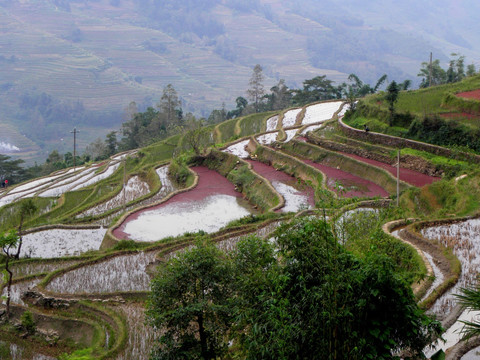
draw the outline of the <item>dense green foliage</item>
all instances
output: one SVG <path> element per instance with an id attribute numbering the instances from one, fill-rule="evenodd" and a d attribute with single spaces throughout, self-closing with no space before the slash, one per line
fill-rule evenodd
<path id="1" fill-rule="evenodd" d="M 471 311 L 476 311 L 480 310 L 480 289 L 477 285 L 477 287 L 467 288 L 462 288 L 461 293 L 456 295 L 462 307 Z M 475 321 L 462 321 L 464 326 L 461 330 L 465 339 L 469 339 L 475 336 L 480 335 L 480 322 L 473 320 Z"/>
<path id="2" fill-rule="evenodd" d="M 159 340 L 159 347 L 152 353 L 152 359 L 202 359 L 207 360 L 214 359 L 226 353 L 228 349 L 226 334 L 232 320 L 232 308 L 228 305 L 232 290 L 230 286 L 233 279 L 231 265 L 221 255 L 220 251 L 213 244 L 205 245 L 198 244 L 195 248 L 189 250 L 170 260 L 167 265 L 160 267 L 159 271 L 152 284 L 152 294 L 150 298 L 148 315 L 153 326 L 165 330 Z"/>
<path id="3" fill-rule="evenodd" d="M 8 156 L 0 154 L 0 184 L 5 185 L 5 180 L 8 180 L 9 186 L 14 184 L 19 183 L 25 180 L 29 177 L 26 173 L 25 169 L 20 166 L 25 161 L 19 159 L 13 160 Z"/>
<path id="4" fill-rule="evenodd" d="M 391 258 L 368 251 L 360 258 L 347 251 L 337 241 L 326 222 L 319 220 L 300 220 L 281 227 L 276 233 L 276 245 L 254 237 L 249 237 L 240 242 L 234 252 L 229 255 L 222 254 L 211 245 L 200 244 L 170 260 L 163 266 L 153 282 L 153 290 L 149 310 L 149 319 L 158 327 L 165 327 L 166 331 L 160 338 L 159 348 L 154 352 L 154 358 L 170 359 L 182 357 L 210 359 L 225 352 L 228 339 L 234 342 L 230 351 L 247 359 L 312 359 L 323 353 L 326 359 L 394 359 L 393 351 L 406 350 L 418 355 L 440 330 L 440 325 L 419 311 L 409 285 L 398 275 Z"/>
<path id="5" fill-rule="evenodd" d="M 450 120 L 446 120 L 436 116 L 431 117 L 425 117 L 424 119 L 414 121 L 410 126 L 406 135 L 412 138 L 437 145 L 453 147 L 463 147 L 467 149 L 470 149 L 476 152 L 480 152 L 480 128 L 474 130 L 455 121 Z"/>

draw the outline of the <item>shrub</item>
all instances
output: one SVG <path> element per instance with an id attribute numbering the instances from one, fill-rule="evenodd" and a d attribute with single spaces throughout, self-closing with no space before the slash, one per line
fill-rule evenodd
<path id="1" fill-rule="evenodd" d="M 189 177 L 191 173 L 190 172 L 185 164 L 177 161 L 178 160 L 173 160 L 170 164 L 168 172 L 170 176 L 172 176 L 177 184 L 184 185 L 186 184 Z"/>
<path id="2" fill-rule="evenodd" d="M 29 311 L 25 311 L 21 316 L 20 321 L 21 319 L 21 322 L 22 328 L 26 330 L 28 334 L 33 335 L 36 331 L 36 326 L 34 318 L 31 312 Z"/>
<path id="3" fill-rule="evenodd" d="M 114 250 L 134 250 L 139 248 L 140 246 L 140 244 L 135 242 L 134 240 L 130 240 L 122 239 L 114 246 Z"/>

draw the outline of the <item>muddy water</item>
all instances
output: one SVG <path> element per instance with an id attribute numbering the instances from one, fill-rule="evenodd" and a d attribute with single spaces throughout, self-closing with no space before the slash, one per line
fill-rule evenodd
<path id="1" fill-rule="evenodd" d="M 27 291 L 32 289 L 43 279 L 39 278 L 20 282 L 12 284 L 11 289 L 11 293 L 10 300 L 11 304 L 20 305 L 24 306 L 25 304 L 21 299 L 22 294 Z M 2 297 L 7 295 L 7 289 L 5 286 L 2 293 Z M 2 299 L 2 303 L 6 304 L 6 300 Z"/>
<path id="2" fill-rule="evenodd" d="M 105 228 L 97 229 L 53 229 L 41 231 L 29 234 L 23 236 L 23 244 L 21 250 L 20 257 L 43 258 L 54 258 L 68 256 L 76 256 L 90 250 L 98 250 L 102 242 L 107 229 Z"/>
<path id="3" fill-rule="evenodd" d="M 427 228 L 422 230 L 422 235 L 429 239 L 438 239 L 446 246 L 452 248 L 455 254 L 459 258 L 462 267 L 462 271 L 458 282 L 440 298 L 434 304 L 431 311 L 439 315 L 443 315 L 448 314 L 457 303 L 454 294 L 459 293 L 459 289 L 463 287 L 471 287 L 477 283 L 477 275 L 480 270 L 480 219 L 472 219 L 458 223 Z"/>
<path id="4" fill-rule="evenodd" d="M 128 338 L 126 346 L 122 353 L 117 356 L 116 360 L 127 360 L 148 359 L 155 342 L 156 332 L 152 327 L 146 324 L 145 317 L 145 310 L 142 304 L 131 303 L 119 305 L 115 310 L 118 310 L 124 315 L 127 321 L 127 325 L 129 329 L 128 334 Z"/>
<path id="5" fill-rule="evenodd" d="M 20 345 L 13 343 L 7 343 L 0 340 L 0 347 L 2 350 L 2 354 L 6 349 L 8 352 L 8 357 L 5 359 L 18 360 L 56 360 L 56 358 L 37 353 L 33 353 L 29 350 Z M 4 359 L 1 356 L 0 359 Z"/>
<path id="6" fill-rule="evenodd" d="M 252 166 L 255 172 L 269 180 L 276 190 L 282 195 L 285 200 L 285 206 L 280 210 L 283 212 L 287 212 L 291 211 L 295 212 L 304 209 L 313 208 L 315 207 L 314 190 L 306 185 L 299 185 L 299 184 L 296 178 L 288 175 L 283 172 L 277 170 L 271 166 L 269 166 L 258 161 L 248 160 L 248 161 Z"/>
<path id="7" fill-rule="evenodd" d="M 457 303 L 457 299 L 454 295 L 460 293 L 460 288 L 471 287 L 477 284 L 477 277 L 480 270 L 480 219 L 470 219 L 457 223 L 449 224 L 427 228 L 422 230 L 422 235 L 429 239 L 438 240 L 446 246 L 450 247 L 461 262 L 462 271 L 457 283 L 436 301 L 429 311 L 441 317 L 445 316 L 450 313 Z M 462 336 L 460 330 L 463 326 L 462 321 L 480 321 L 480 311 L 471 311 L 465 310 L 457 321 L 447 330 L 443 336 L 446 340 L 446 344 L 440 344 L 432 351 L 425 352 L 427 356 L 431 355 L 437 350 L 441 348 L 445 350 L 459 342 Z"/>
<path id="8" fill-rule="evenodd" d="M 204 231 L 211 232 L 218 230 L 229 222 L 249 214 L 254 210 L 242 199 L 242 195 L 234 190 L 234 186 L 222 176 L 216 172 L 202 166 L 191 168 L 199 174 L 199 184 L 190 191 L 178 194 L 164 203 L 149 209 L 142 210 L 128 217 L 119 228 L 114 230 L 114 235 L 119 238 L 143 241 L 156 241 L 169 236 L 175 236 L 190 232 Z"/>
<path id="9" fill-rule="evenodd" d="M 414 186 L 420 187 L 440 180 L 440 178 L 436 177 L 429 176 L 419 172 L 401 167 L 399 175 L 400 179 L 405 182 Z M 365 163 L 378 167 L 382 168 L 390 173 L 396 177 L 397 173 L 397 169 L 396 166 L 384 163 L 371 159 L 364 158 L 354 154 L 342 153 L 344 155 Z"/>
<path id="10" fill-rule="evenodd" d="M 151 278 L 147 274 L 146 269 L 149 264 L 155 261 L 156 252 L 153 251 L 149 252 L 140 252 L 136 254 L 131 254 L 123 256 L 119 256 L 91 265 L 86 266 L 67 272 L 60 276 L 53 279 L 47 286 L 47 290 L 62 294 L 74 294 L 91 293 L 95 294 L 116 292 L 137 291 L 148 291 Z"/>

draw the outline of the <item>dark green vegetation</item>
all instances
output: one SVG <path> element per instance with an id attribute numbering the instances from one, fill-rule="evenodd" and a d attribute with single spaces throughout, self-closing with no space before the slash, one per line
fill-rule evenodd
<path id="1" fill-rule="evenodd" d="M 350 113 L 346 118 L 346 123 L 361 129 L 365 123 L 371 130 L 404 137 L 465 151 L 474 151 L 480 154 L 480 145 L 479 100 L 465 100 L 454 95 L 458 93 L 474 90 L 480 88 L 480 76 L 476 75 L 457 83 L 437 86 L 416 91 L 400 92 L 395 105 L 396 112 L 389 122 L 386 114 L 390 112 L 388 98 L 382 93 L 370 96 L 360 102 L 355 113 Z"/>
<path id="2" fill-rule="evenodd" d="M 240 242 L 233 253 L 224 255 L 211 244 L 197 243 L 196 247 L 181 254 L 162 267 L 153 283 L 148 312 L 150 320 L 156 327 L 169 329 L 161 336 L 159 346 L 152 355 L 154 359 L 176 358 L 211 359 L 240 356 L 247 359 L 309 359 L 323 353 L 325 359 L 393 359 L 392 351 L 409 351 L 411 355 L 419 354 L 441 330 L 439 324 L 431 320 L 417 308 L 411 290 L 395 270 L 392 260 L 382 255 L 367 252 L 360 258 L 345 250 L 333 235 L 327 223 L 321 220 L 300 220 L 278 229 L 276 247 L 266 240 L 250 237 Z M 232 341 L 233 345 L 229 348 L 227 342 Z"/>

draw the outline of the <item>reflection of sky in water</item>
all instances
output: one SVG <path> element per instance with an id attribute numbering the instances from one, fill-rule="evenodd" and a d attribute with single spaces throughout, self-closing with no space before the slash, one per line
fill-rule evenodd
<path id="1" fill-rule="evenodd" d="M 266 125 L 266 131 L 271 131 L 276 129 L 278 124 L 278 119 L 279 119 L 278 115 L 275 115 L 267 120 Z"/>
<path id="2" fill-rule="evenodd" d="M 285 141 L 283 142 L 288 142 L 293 139 L 293 138 L 298 130 L 299 129 L 293 129 L 291 130 L 287 130 L 285 131 L 286 137 Z"/>
<path id="3" fill-rule="evenodd" d="M 287 111 L 284 115 L 284 117 L 282 122 L 283 128 L 293 126 L 295 125 L 297 115 L 299 114 L 302 109 L 301 108 L 299 109 L 295 109 Z"/>
<path id="4" fill-rule="evenodd" d="M 249 157 L 249 153 L 245 150 L 245 146 L 247 146 L 250 140 L 248 139 L 243 141 L 242 141 L 235 144 L 231 145 L 223 150 L 223 152 L 230 153 L 239 157 L 240 158 L 247 158 Z"/>
<path id="5" fill-rule="evenodd" d="M 480 219 L 470 219 L 462 222 L 431 227 L 423 229 L 421 232 L 424 237 L 434 240 L 439 240 L 442 244 L 451 248 L 460 261 L 462 269 L 459 279 L 455 285 L 448 290 L 435 302 L 430 311 L 436 314 L 441 315 L 448 314 L 458 301 L 454 295 L 460 292 L 460 288 L 472 286 L 477 283 L 477 275 L 480 268 Z"/>
<path id="6" fill-rule="evenodd" d="M 249 214 L 248 210 L 238 204 L 236 197 L 228 195 L 212 195 L 202 200 L 193 202 L 174 202 L 157 209 L 143 212 L 138 218 L 127 223 L 124 232 L 128 234 L 131 239 L 142 241 L 155 241 L 170 236 L 177 236 L 189 232 L 196 232 L 202 230 L 206 232 L 213 232 L 218 230 L 231 221 L 240 218 Z"/>
<path id="7" fill-rule="evenodd" d="M 102 228 L 96 229 L 50 229 L 28 234 L 23 236 L 23 242 L 21 250 L 20 257 L 49 258 L 56 258 L 66 256 L 80 255 L 80 254 L 90 250 L 98 250 L 102 242 L 107 229 Z"/>
<path id="8" fill-rule="evenodd" d="M 279 132 L 273 132 L 275 133 L 270 133 L 262 135 L 261 135 L 256 138 L 259 143 L 263 145 L 269 145 L 275 141 L 277 141 L 276 140 L 278 133 Z"/>
<path id="9" fill-rule="evenodd" d="M 273 181 L 272 184 L 277 191 L 284 197 L 285 201 L 285 206 L 280 210 L 283 212 L 297 212 L 302 208 L 309 209 L 308 197 L 293 187 L 278 181 Z"/>

